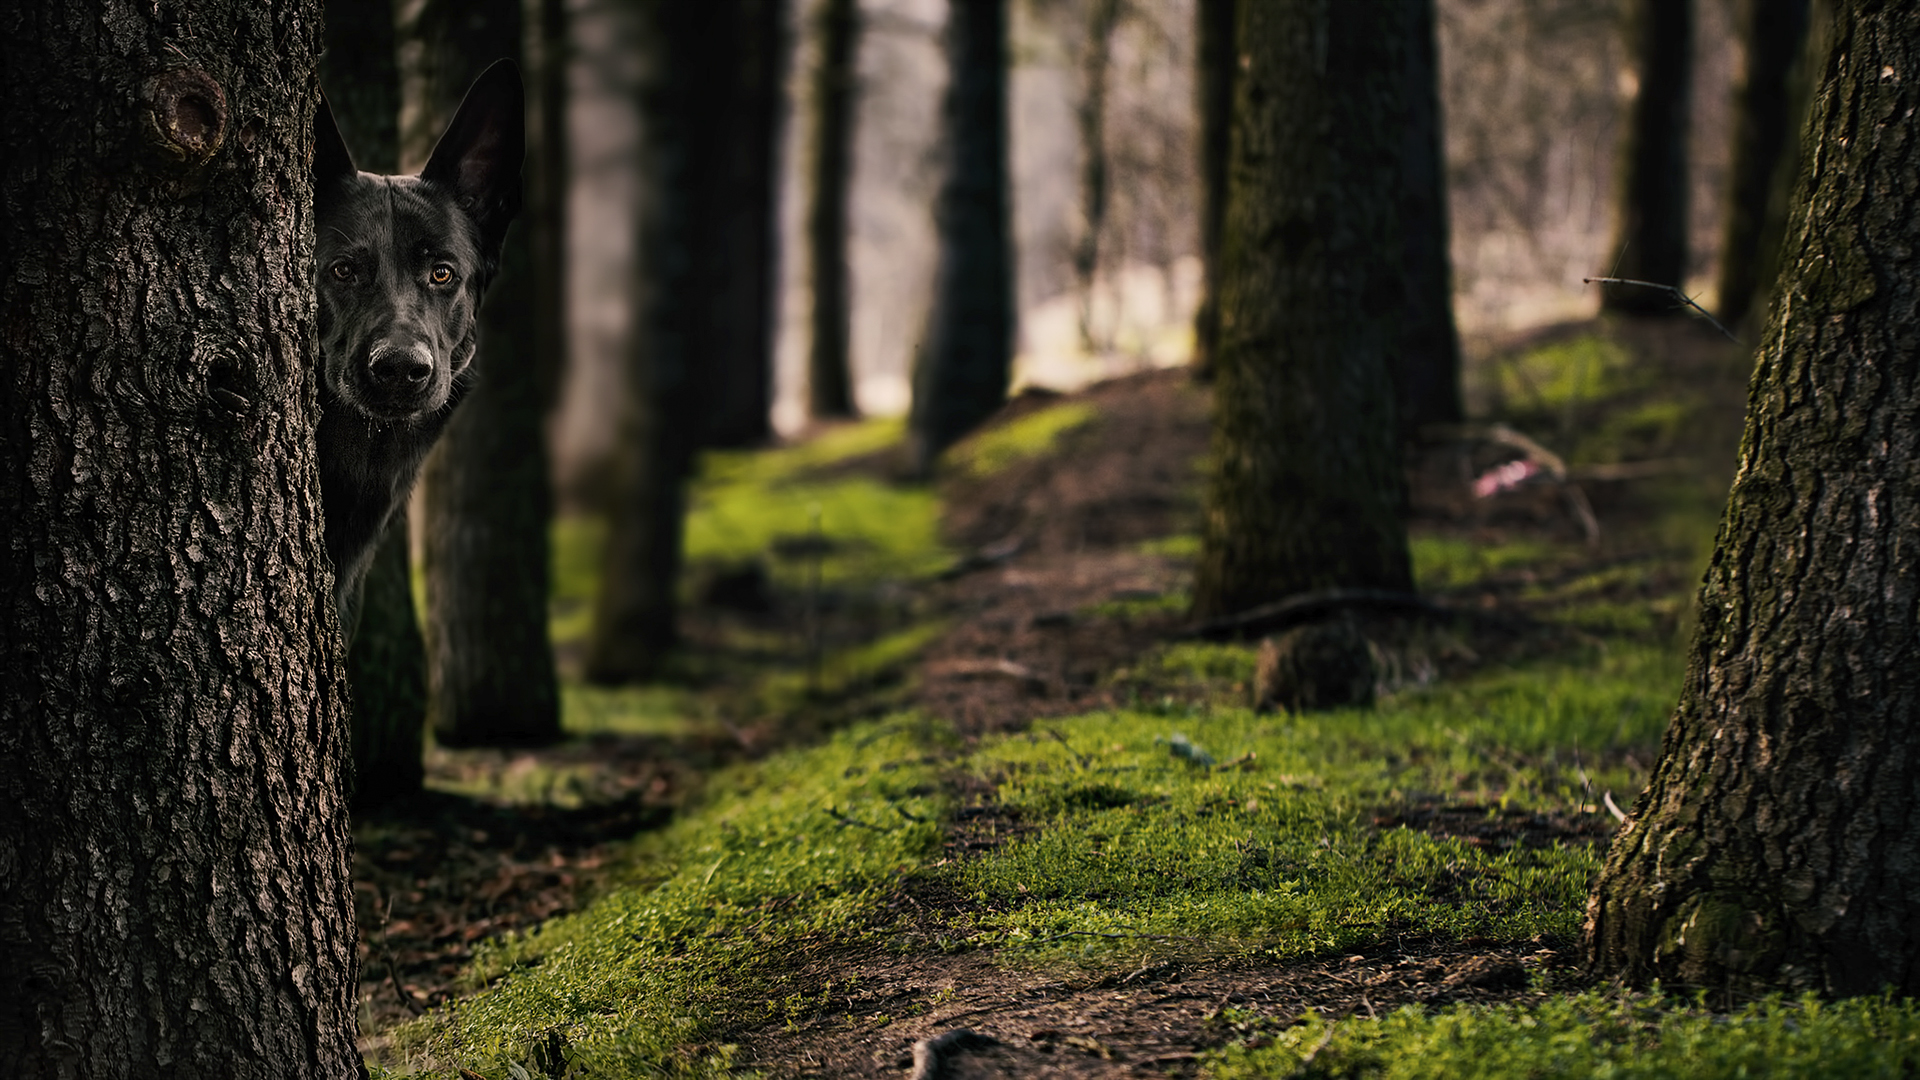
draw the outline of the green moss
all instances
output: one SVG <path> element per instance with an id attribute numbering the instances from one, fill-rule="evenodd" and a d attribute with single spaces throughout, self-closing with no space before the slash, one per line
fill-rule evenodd
<path id="1" fill-rule="evenodd" d="M 946 453 L 947 460 L 966 474 L 977 478 L 991 476 L 1013 463 L 1050 453 L 1063 435 L 1092 421 L 1097 414 L 1092 406 L 1083 402 L 1070 402 L 1034 412 L 1007 423 L 988 428 L 964 440 Z"/>
<path id="2" fill-rule="evenodd" d="M 1588 993 L 1526 1006 L 1466 1007 L 1432 1011 L 1413 1006 L 1376 1019 L 1353 1017 L 1335 1023 L 1311 1013 L 1298 1025 L 1271 1030 L 1242 1016 L 1243 1044 L 1209 1055 L 1206 1075 L 1216 1080 L 1299 1075 L 1329 1078 L 1531 1080 L 1548 1077 L 1666 1080 L 1734 1080 L 1738 1078 L 1893 1078 L 1911 1076 L 1920 1066 L 1920 1008 L 1909 1002 L 1870 998 L 1825 1005 L 1815 999 L 1762 1001 L 1728 1016 L 1679 999 Z"/>
<path id="3" fill-rule="evenodd" d="M 1646 382 L 1650 374 L 1636 369 L 1631 355 L 1619 344 L 1599 336 L 1589 335 L 1545 345 L 1505 360 L 1497 369 L 1498 388 L 1506 401 L 1524 410 L 1558 410 L 1603 398 Z"/>
<path id="4" fill-rule="evenodd" d="M 1411 536 L 1409 548 L 1417 588 L 1432 591 L 1463 588 L 1487 578 L 1532 565 L 1550 564 L 1566 556 L 1568 549 L 1539 540 L 1519 540 L 1487 545 L 1457 536 Z"/>

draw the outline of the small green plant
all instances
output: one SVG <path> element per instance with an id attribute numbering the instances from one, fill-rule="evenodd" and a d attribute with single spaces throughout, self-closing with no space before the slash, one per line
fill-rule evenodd
<path id="1" fill-rule="evenodd" d="M 976 478 L 991 476 L 1018 461 L 1041 456 L 1051 451 L 1063 435 L 1094 420 L 1097 414 L 1091 405 L 1081 402 L 1070 402 L 1036 411 L 1011 422 L 991 427 L 968 438 L 947 452 L 947 459 L 966 474 Z"/>

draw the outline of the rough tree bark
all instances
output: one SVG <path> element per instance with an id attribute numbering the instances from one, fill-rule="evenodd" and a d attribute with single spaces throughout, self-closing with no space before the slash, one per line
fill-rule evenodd
<path id="1" fill-rule="evenodd" d="M 543 426 L 558 357 L 541 355 L 536 282 L 542 270 L 533 265 L 529 236 L 540 213 L 536 208 L 508 234 L 497 278 L 482 309 L 479 350 L 470 369 L 476 380 L 422 471 L 419 503 L 427 595 L 427 639 L 431 722 L 436 739 L 447 745 L 525 745 L 552 741 L 560 736 L 557 683 L 548 631 L 550 490 Z M 403 158 L 421 163 L 475 76 L 499 57 L 523 57 L 521 0 L 410 0 L 403 18 L 412 65 L 406 74 L 410 122 L 403 134 Z M 544 156 L 530 136 L 527 172 L 538 171 Z M 529 185 L 529 195 L 547 189 L 538 181 Z"/>
<path id="2" fill-rule="evenodd" d="M 857 0 L 824 0 L 818 11 L 815 34 L 819 52 L 814 75 L 810 118 L 807 227 L 812 309 L 808 377 L 809 414 L 817 418 L 844 418 L 856 415 L 851 372 L 850 339 L 851 304 L 849 282 L 848 242 L 860 25 Z"/>
<path id="3" fill-rule="evenodd" d="M 345 672 L 324 551 L 313 434 L 318 419 L 310 164 L 320 13 L 318 0 L 9 5 L 0 18 L 0 560 L 0 1074 L 23 1080 L 182 1076 L 339 1079 L 364 1073 L 355 1046 L 356 966 L 345 777 L 349 751 Z"/>
<path id="4" fill-rule="evenodd" d="M 1720 321 L 1732 328 L 1746 321 L 1763 286 L 1777 275 L 1782 218 L 1773 208 L 1790 197 L 1793 129 L 1804 109 L 1804 80 L 1792 77 L 1802 53 L 1808 24 L 1808 0 L 1744 0 L 1739 9 L 1746 64 L 1734 92 L 1732 149 L 1721 254 L 1717 304 Z M 1793 88 L 1797 81 L 1803 88 L 1797 95 Z"/>
<path id="5" fill-rule="evenodd" d="M 651 676 L 676 638 L 676 590 L 682 558 L 685 482 L 690 460 L 692 427 L 685 422 L 690 394 L 691 265 L 689 95 L 694 84 L 686 41 L 696 13 L 694 5 L 642 4 L 635 11 L 635 44 L 640 72 L 637 91 L 642 133 L 635 151 L 640 188 L 635 217 L 635 249 L 639 256 L 633 280 L 633 327 L 627 357 L 621 430 L 612 456 L 608 540 L 585 665 L 587 678 L 612 684 Z"/>
<path id="6" fill-rule="evenodd" d="M 1408 4 L 1327 4 L 1313 0 L 1240 4 L 1235 43 L 1242 62 L 1235 79 L 1231 160 L 1221 254 L 1214 449 L 1194 607 L 1196 617 L 1215 617 L 1313 589 L 1336 586 L 1407 589 L 1410 573 L 1402 510 L 1404 499 L 1391 363 L 1400 342 L 1399 308 L 1406 299 L 1397 216 L 1406 107 L 1406 64 L 1417 22 Z"/>
<path id="7" fill-rule="evenodd" d="M 744 447 L 764 443 L 771 434 L 777 186 L 776 156 L 785 53 L 785 4 L 779 0 L 704 0 L 692 13 L 694 24 L 683 46 L 697 57 L 687 70 L 697 82 L 687 100 L 694 113 L 688 120 L 692 181 L 689 187 L 693 256 L 691 301 L 698 306 L 692 356 L 697 446 Z"/>
<path id="8" fill-rule="evenodd" d="M 1234 74 L 1237 65 L 1233 37 L 1236 18 L 1234 0 L 1196 0 L 1196 80 L 1198 120 L 1200 241 L 1204 289 L 1195 317 L 1195 341 L 1192 369 L 1196 380 L 1211 380 L 1218 336 L 1219 251 L 1226 201 Z"/>
<path id="9" fill-rule="evenodd" d="M 1424 425 L 1459 422 L 1462 418 L 1459 346 L 1453 314 L 1449 223 L 1445 174 L 1434 0 L 1402 0 L 1417 24 L 1408 35 L 1407 118 L 1402 130 L 1403 174 L 1399 215 L 1402 235 L 1405 302 L 1402 311 L 1401 342 L 1394 361 L 1402 438 L 1413 438 Z"/>
<path id="10" fill-rule="evenodd" d="M 1919 102 L 1920 7 L 1854 0 L 1841 3 L 1802 150 L 1805 161 L 1781 276 L 1752 386 L 1740 462 L 1701 597 L 1688 674 L 1648 789 L 1612 846 L 1588 910 L 1587 941 L 1596 972 L 1640 984 L 1650 980 L 1740 994 L 1810 989 L 1834 995 L 1920 992 L 1920 838 L 1911 825 L 1920 804 L 1920 555 L 1913 540 L 1920 509 L 1920 291 L 1920 139 L 1910 119 Z"/>
<path id="11" fill-rule="evenodd" d="M 1613 251 L 1616 261 L 1609 275 L 1684 288 L 1687 265 L 1687 141 L 1691 76 L 1692 0 L 1628 0 L 1625 39 L 1633 89 L 1618 148 L 1617 229 Z M 1604 286 L 1602 309 L 1623 314 L 1650 315 L 1672 314 L 1684 310 L 1664 291 L 1634 286 Z"/>
<path id="12" fill-rule="evenodd" d="M 1007 159 L 1007 45 L 1005 0 L 953 0 L 943 39 L 950 74 L 943 105 L 944 141 L 950 164 L 934 204 L 939 248 L 931 311 L 915 373 L 908 437 L 915 469 L 925 475 L 943 451 L 1003 405 L 1009 380 L 1014 323 Z"/>
<path id="13" fill-rule="evenodd" d="M 353 628 L 347 663 L 353 703 L 353 803 L 358 810 L 396 801 L 421 790 L 424 776 L 422 749 L 427 701 L 425 651 L 411 589 L 407 513 L 400 508 L 364 582 L 357 627 Z M 392 0 L 326 0 L 326 43 L 321 75 L 336 120 L 360 169 L 386 174 L 399 172 L 400 94 Z"/>

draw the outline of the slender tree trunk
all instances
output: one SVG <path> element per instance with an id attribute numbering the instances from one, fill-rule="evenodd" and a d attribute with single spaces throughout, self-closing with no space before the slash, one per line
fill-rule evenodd
<path id="1" fill-rule="evenodd" d="M 1417 24 L 1411 4 L 1326 4 L 1317 0 L 1264 0 L 1240 6 L 1235 43 L 1243 62 L 1235 80 L 1232 147 L 1219 280 L 1219 349 L 1215 359 L 1215 443 L 1194 612 L 1199 618 L 1222 615 L 1312 589 L 1339 586 L 1406 589 L 1410 583 L 1391 359 L 1402 338 L 1398 312 L 1406 296 L 1397 218 L 1406 118 L 1406 66 Z"/>
<path id="2" fill-rule="evenodd" d="M 953 0 L 943 41 L 950 74 L 943 107 L 944 141 L 950 157 L 948 173 L 937 196 L 935 211 L 940 250 L 928 327 L 916 369 L 909 437 L 916 469 L 925 475 L 943 451 L 1003 405 L 1009 380 L 1014 322 L 1007 161 L 1007 77 L 1005 0 Z"/>
<path id="3" fill-rule="evenodd" d="M 1776 277 L 1784 214 L 1776 211 L 1790 195 L 1793 169 L 1781 167 L 1794 161 L 1792 127 L 1805 111 L 1804 93 L 1793 93 L 1793 72 L 1802 54 L 1808 25 L 1808 0 L 1743 0 L 1738 13 L 1745 46 L 1745 67 L 1734 94 L 1733 138 L 1717 300 L 1720 320 L 1731 328 L 1747 320 L 1763 284 Z"/>
<path id="4" fill-rule="evenodd" d="M 534 316 L 540 301 L 527 226 L 509 232 L 497 275 L 480 315 L 480 348 L 471 368 L 475 382 L 423 469 L 421 499 L 431 720 L 436 738 L 446 746 L 538 744 L 560 736 L 557 686 L 548 631 L 550 493 L 543 426 L 555 358 L 540 355 L 541 333 Z M 500 56 L 521 57 L 523 44 L 522 0 L 410 0 L 406 22 L 417 63 L 408 87 L 414 98 L 403 157 L 421 162 L 475 76 Z M 536 145 L 528 155 L 528 171 L 538 171 L 545 155 Z M 539 193 L 549 186 L 540 180 L 529 187 Z"/>
<path id="5" fill-rule="evenodd" d="M 0 548 L 0 1012 L 0 1073 L 13 1080 L 176 1076 L 337 1080 L 363 1074 L 355 1044 L 356 966 L 346 794 L 349 729 L 345 673 L 323 545 L 314 433 L 318 417 L 310 175 L 320 7 L 315 0 L 162 2 L 111 8 L 69 2 L 8 6 L 0 18 Z"/>
<path id="6" fill-rule="evenodd" d="M 1112 39 L 1122 14 L 1122 0 L 1092 0 L 1088 15 L 1087 41 L 1082 61 L 1083 95 L 1077 113 L 1082 155 L 1080 178 L 1081 230 L 1073 251 L 1073 263 L 1080 297 L 1080 331 L 1083 349 L 1091 355 L 1105 350 L 1096 340 L 1093 327 L 1094 286 L 1099 267 L 1100 239 L 1105 220 L 1108 200 L 1107 155 L 1104 125 Z"/>
<path id="7" fill-rule="evenodd" d="M 1235 0 L 1196 0 L 1197 107 L 1199 122 L 1199 204 L 1201 256 L 1203 267 L 1204 289 L 1195 318 L 1195 343 L 1192 367 L 1196 380 L 1211 380 L 1218 343 L 1218 307 L 1221 235 L 1227 196 L 1234 72 L 1238 62 L 1234 46 Z"/>
<path id="8" fill-rule="evenodd" d="M 1445 176 L 1434 0 L 1402 0 L 1417 23 L 1408 36 L 1407 119 L 1402 131 L 1404 166 L 1399 213 L 1403 244 L 1403 268 L 1406 293 L 1396 371 L 1401 432 L 1409 439 L 1427 424 L 1459 422 L 1462 418 L 1459 345 L 1453 316 L 1449 221 Z"/>
<path id="9" fill-rule="evenodd" d="M 675 639 L 676 589 L 681 565 L 685 491 L 693 430 L 686 420 L 692 388 L 689 370 L 691 311 L 690 139 L 687 129 L 693 76 L 688 38 L 698 13 L 692 5 L 644 4 L 635 9 L 641 137 L 635 151 L 641 191 L 637 200 L 632 334 L 628 348 L 624 413 L 612 464 L 610 531 L 586 663 L 586 676 L 600 682 L 626 682 L 651 675 Z"/>
<path id="10" fill-rule="evenodd" d="M 811 340 L 808 369 L 809 412 L 815 418 L 842 418 L 856 415 L 851 375 L 848 241 L 860 25 L 857 0 L 824 0 L 819 9 L 815 32 L 819 50 L 813 88 L 807 221 L 812 299 Z"/>
<path id="11" fill-rule="evenodd" d="M 704 0 L 693 13 L 697 22 L 685 46 L 701 58 L 688 72 L 697 84 L 689 95 L 691 152 L 692 300 L 698 307 L 692 362 L 699 446 L 740 447 L 762 444 L 771 434 L 777 184 L 776 156 L 785 53 L 785 4 L 776 0 Z"/>
<path id="12" fill-rule="evenodd" d="M 1687 265 L 1687 142 L 1691 80 L 1692 0 L 1628 0 L 1625 43 L 1636 88 L 1628 107 L 1619 149 L 1618 219 L 1613 276 L 1684 288 Z M 1601 301 L 1606 311 L 1642 315 L 1670 314 L 1682 310 L 1665 291 L 1633 286 L 1604 286 Z"/>
<path id="13" fill-rule="evenodd" d="M 1920 184 L 1920 142 L 1907 118 L 1920 108 L 1920 82 L 1900 74 L 1920 70 L 1920 7 L 1842 1 L 1803 148 L 1808 167 L 1796 200 L 1783 269 L 1753 382 L 1740 463 L 1701 596 L 1689 672 L 1648 789 L 1613 844 L 1588 910 L 1587 943 L 1599 974 L 1741 994 L 1809 989 L 1832 995 L 1920 992 L 1920 837 L 1911 826 L 1920 804 L 1920 559 L 1913 540 L 1920 507 L 1920 376 L 1912 360 L 1920 334 Z"/>
<path id="14" fill-rule="evenodd" d="M 348 669 L 353 705 L 353 803 L 359 810 L 417 794 L 423 783 L 422 747 L 426 710 L 425 652 L 411 589 L 407 514 L 403 506 L 392 521 L 365 582 L 357 626 L 351 629 Z M 385 175 L 399 172 L 400 94 L 393 0 L 326 0 L 326 43 L 321 76 L 336 120 L 360 169 Z"/>

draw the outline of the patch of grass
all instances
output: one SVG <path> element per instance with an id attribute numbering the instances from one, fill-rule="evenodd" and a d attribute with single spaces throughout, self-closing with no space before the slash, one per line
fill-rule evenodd
<path id="1" fill-rule="evenodd" d="M 1261 1047 L 1235 1046 L 1209 1055 L 1206 1075 L 1216 1080 L 1284 1076 L 1393 1080 L 1422 1080 L 1471 1076 L 1487 1080 L 1532 1080 L 1539 1077 L 1606 1078 L 1610 1080 L 1734 1080 L 1738 1078 L 1894 1078 L 1911 1076 L 1920 1065 L 1920 1006 L 1908 1001 L 1866 997 L 1826 1005 L 1811 997 L 1796 1001 L 1769 999 L 1730 1015 L 1706 1010 L 1699 1003 L 1647 995 L 1623 996 L 1593 992 L 1527 1006 L 1463 1007 L 1430 1012 L 1416 1005 L 1376 1019 L 1354 1017 L 1334 1023 L 1312 1013 L 1298 1025 L 1260 1037 Z"/>
<path id="2" fill-rule="evenodd" d="M 977 478 L 988 477 L 1019 461 L 1044 455 L 1052 451 L 1061 436 L 1092 421 L 1098 415 L 1092 406 L 1083 402 L 1069 402 L 1036 411 L 1008 423 L 989 428 L 971 436 L 947 451 L 947 461 L 968 475 Z"/>
<path id="3" fill-rule="evenodd" d="M 1637 369 L 1631 354 L 1620 344 L 1597 335 L 1585 335 L 1570 340 L 1544 345 L 1508 359 L 1498 365 L 1496 375 L 1498 388 L 1504 400 L 1525 411 L 1560 410 L 1576 407 L 1647 383 L 1652 373 Z"/>
<path id="4" fill-rule="evenodd" d="M 818 671 L 781 671 L 762 677 L 756 690 L 759 711 L 770 716 L 795 711 L 811 698 L 837 698 L 896 676 L 929 645 L 949 629 L 949 622 L 933 619 L 856 646 L 827 653 L 822 657 Z"/>
<path id="5" fill-rule="evenodd" d="M 394 1067 L 450 1075 L 457 1067 L 503 1077 L 514 1064 L 532 1070 L 536 1047 L 554 1040 L 565 1045 L 566 1060 L 595 1076 L 724 1075 L 731 1051 L 704 1043 L 722 1024 L 778 1016 L 795 970 L 829 944 L 859 940 L 894 883 L 939 846 L 943 798 L 935 781 L 938 762 L 952 748 L 936 726 L 903 716 L 842 731 L 825 744 L 720 773 L 705 789 L 705 802 L 665 829 L 636 840 L 631 878 L 584 911 L 482 949 L 471 971 L 475 996 L 397 1030 Z"/>
<path id="6" fill-rule="evenodd" d="M 1409 545 L 1415 580 L 1420 591 L 1433 591 L 1468 587 L 1488 577 L 1528 566 L 1553 562 L 1564 554 L 1561 547 L 1543 541 L 1526 539 L 1494 544 L 1484 544 L 1457 537 L 1424 535 L 1410 537 Z"/>
<path id="7" fill-rule="evenodd" d="M 1174 535 L 1147 541 L 1137 545 L 1136 550 L 1143 554 L 1161 556 L 1174 559 L 1193 560 L 1199 557 L 1202 547 L 1202 537 L 1196 533 L 1180 533 Z"/>

